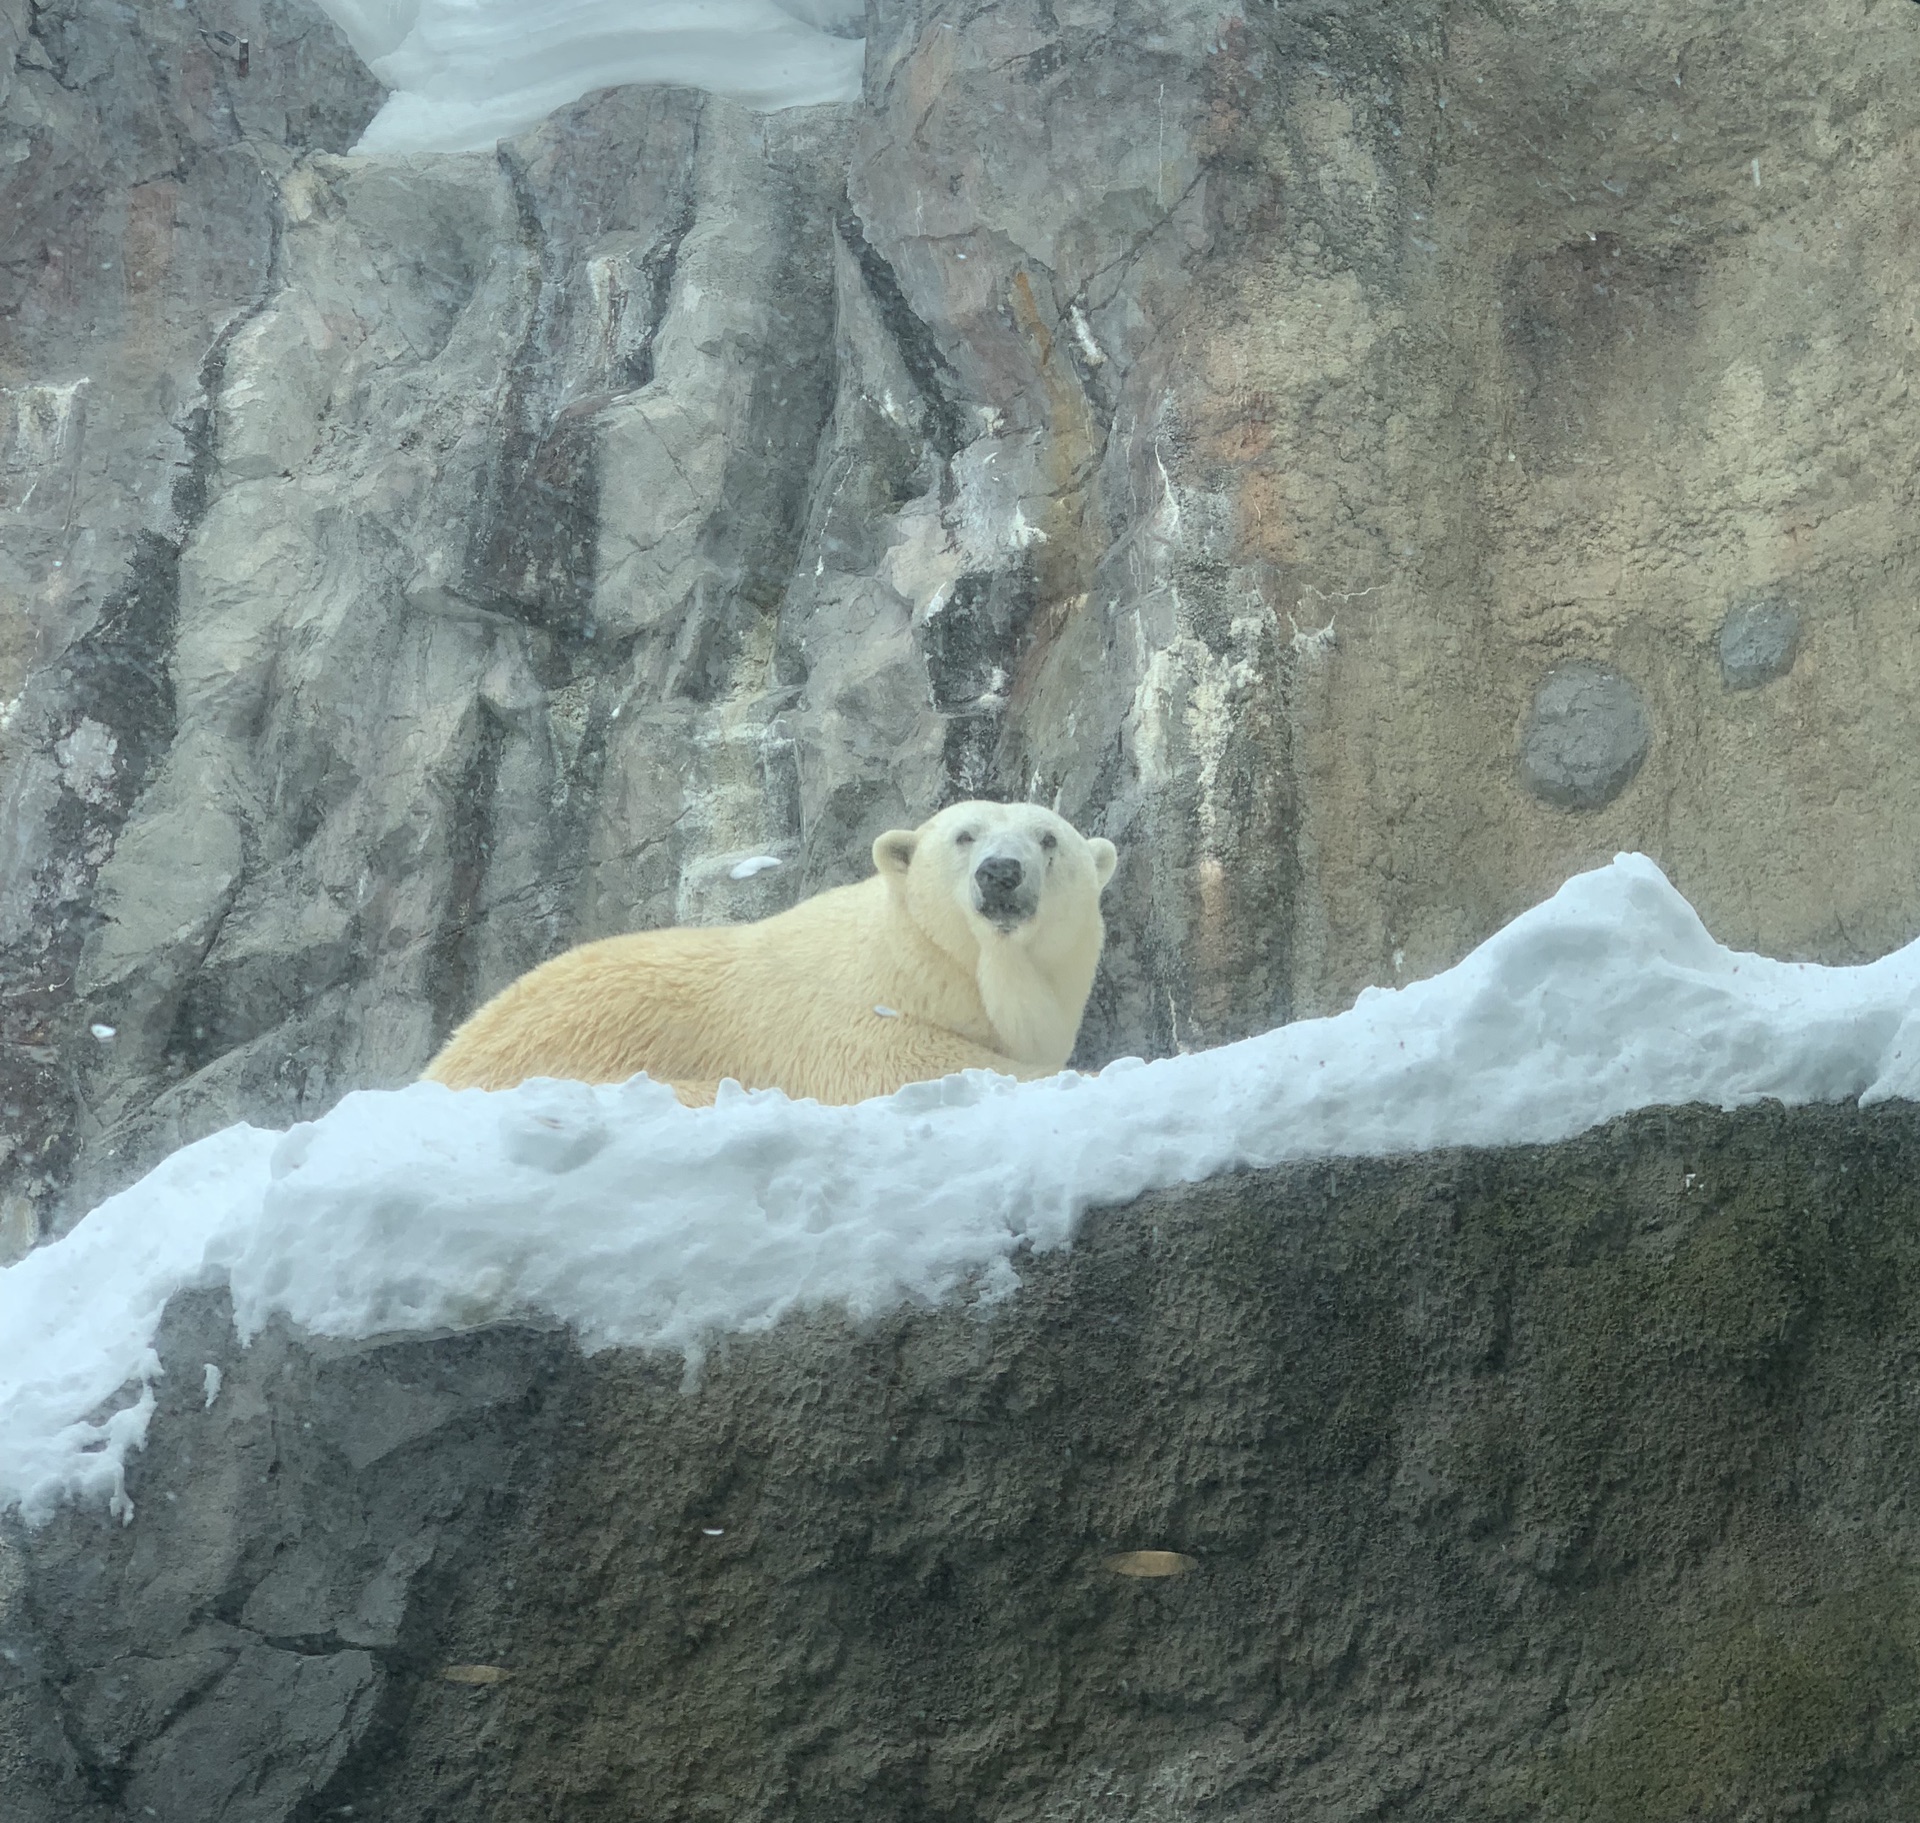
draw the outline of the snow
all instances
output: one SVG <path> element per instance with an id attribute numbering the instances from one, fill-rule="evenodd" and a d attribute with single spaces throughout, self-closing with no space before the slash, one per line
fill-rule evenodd
<path id="1" fill-rule="evenodd" d="M 319 0 L 390 95 L 354 149 L 366 155 L 479 149 L 524 129 L 591 90 L 631 83 L 677 84 L 701 88 L 763 111 L 858 99 L 863 68 L 864 43 L 845 35 L 865 16 L 859 0 Z"/>
<path id="2" fill-rule="evenodd" d="M 1367 989 L 1350 1011 L 1202 1053 L 1023 1085 L 977 1072 L 844 1109 L 727 1088 L 713 1109 L 689 1110 L 644 1077 L 613 1087 L 540 1080 L 503 1095 L 426 1085 L 350 1095 L 323 1118 L 279 1134 L 239 1125 L 188 1147 L 0 1276 L 0 1504 L 41 1522 L 65 1499 L 101 1500 L 128 1519 L 123 1464 L 145 1439 L 154 1408 L 154 1334 L 165 1301 L 179 1287 L 229 1285 L 243 1341 L 278 1313 L 313 1333 L 353 1338 L 535 1315 L 568 1323 L 588 1350 L 620 1345 L 679 1351 L 694 1368 L 714 1335 L 763 1330 L 794 1309 L 838 1304 L 859 1317 L 963 1294 L 991 1300 L 1017 1288 L 1016 1253 L 1069 1245 L 1080 1213 L 1153 1188 L 1296 1158 L 1561 1139 L 1638 1106 L 1702 1101 L 1730 1108 L 1771 1096 L 1790 1103 L 1920 1097 L 1920 943 L 1855 969 L 1785 963 L 1723 949 L 1652 861 L 1627 855 L 1573 880 L 1447 972 L 1398 990 Z"/>

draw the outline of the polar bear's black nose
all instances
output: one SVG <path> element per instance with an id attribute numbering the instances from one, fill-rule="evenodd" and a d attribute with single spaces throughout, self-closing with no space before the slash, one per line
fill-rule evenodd
<path id="1" fill-rule="evenodd" d="M 1016 857 L 994 856 L 983 860 L 974 871 L 984 911 L 1014 909 L 1023 876 L 1022 864 Z"/>

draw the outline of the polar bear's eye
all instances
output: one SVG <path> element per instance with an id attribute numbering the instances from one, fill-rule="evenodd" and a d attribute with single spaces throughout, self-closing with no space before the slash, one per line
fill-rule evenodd
<path id="1" fill-rule="evenodd" d="M 955 840 L 956 846 L 964 847 L 971 844 L 974 839 L 972 833 L 963 831 L 956 835 Z"/>
<path id="2" fill-rule="evenodd" d="M 1043 851 L 1048 852 L 1054 851 L 1058 845 L 1056 836 L 1049 831 L 1041 836 L 1040 845 Z"/>

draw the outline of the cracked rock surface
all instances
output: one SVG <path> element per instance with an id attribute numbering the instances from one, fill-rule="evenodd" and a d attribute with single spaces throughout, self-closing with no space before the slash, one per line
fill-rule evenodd
<path id="1" fill-rule="evenodd" d="M 1885 1823 L 1920 1804 L 1912 1730 L 1920 1704 L 1920 1412 L 1908 1388 L 1920 1334 L 1920 1112 L 1655 1110 L 1563 1144 L 1250 1172 L 1091 1215 L 1070 1252 L 1019 1262 L 1023 1288 L 995 1308 L 897 1312 L 862 1328 L 823 1312 L 720 1347 L 691 1388 L 676 1357 L 576 1352 L 563 1334 L 515 1327 L 347 1344 L 265 1333 L 243 1352 L 209 1293 L 177 1297 L 161 1333 L 161 1411 L 129 1474 L 133 1522 L 68 1509 L 35 1533 L 0 1526 L 0 1812 L 12 1823 L 511 1820 L 1001 1818 L 1463 1823 Z M 1108 1560 L 1140 1549 L 1180 1552 L 1185 1575 L 1136 1580 Z"/>
<path id="2" fill-rule="evenodd" d="M 1577 869 L 1630 847 L 1654 853 L 1724 941 L 1828 961 L 1857 960 L 1910 938 L 1920 738 L 1908 612 L 1920 572 L 1910 259 L 1920 156 L 1920 24 L 1908 9 L 1768 0 L 1735 14 L 1650 0 L 1392 7 L 874 0 L 860 104 L 759 117 L 686 90 L 603 91 L 494 153 L 379 161 L 341 156 L 380 96 L 329 24 L 295 0 L 122 9 L 101 0 L 0 0 L 13 54 L 0 81 L 0 1053 L 0 1251 L 57 1229 L 175 1145 L 239 1117 L 277 1125 L 416 1073 L 453 1020 L 520 970 L 574 941 L 649 924 L 757 916 L 860 871 L 872 835 L 964 794 L 1038 796 L 1123 849 L 1081 1062 L 1223 1042 L 1445 965 Z M 1572 666 L 1615 676 L 1641 721 L 1611 793 L 1537 788 L 1527 729 L 1542 684 Z M 1792 640 L 1725 676 L 1728 616 L 1758 600 L 1792 604 Z"/>

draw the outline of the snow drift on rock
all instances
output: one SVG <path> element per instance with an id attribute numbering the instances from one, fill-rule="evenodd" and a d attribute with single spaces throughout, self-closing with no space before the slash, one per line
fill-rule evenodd
<path id="1" fill-rule="evenodd" d="M 1200 1054 L 1022 1085 L 976 1072 L 844 1109 L 731 1090 L 710 1110 L 689 1111 L 644 1077 L 616 1087 L 540 1081 L 500 1095 L 428 1085 L 350 1095 L 327 1116 L 282 1135 L 238 1126 L 187 1148 L 0 1277 L 0 1502 L 40 1521 L 69 1493 L 104 1497 L 127 1516 L 123 1468 L 151 1419 L 154 1331 L 168 1295 L 184 1285 L 229 1284 L 243 1338 L 278 1313 L 318 1334 L 362 1336 L 537 1314 L 569 1323 L 588 1349 L 628 1344 L 698 1354 L 705 1336 L 766 1328 L 791 1309 L 834 1302 L 862 1315 L 971 1288 L 990 1297 L 1014 1288 L 1016 1250 L 1067 1245 L 1080 1212 L 1174 1183 L 1308 1156 L 1561 1139 L 1633 1108 L 1662 1103 L 1882 1099 L 1920 1092 L 1920 943 L 1856 969 L 1782 963 L 1721 948 L 1650 860 L 1628 855 L 1572 881 L 1444 974 L 1396 991 L 1368 989 L 1350 1011 Z"/>
<path id="2" fill-rule="evenodd" d="M 858 98 L 863 66 L 862 41 L 842 35 L 863 19 L 863 8 L 846 0 L 319 0 L 376 77 L 392 91 L 354 150 L 363 155 L 475 149 L 516 133 L 593 89 L 643 82 L 700 87 L 763 111 Z"/>

